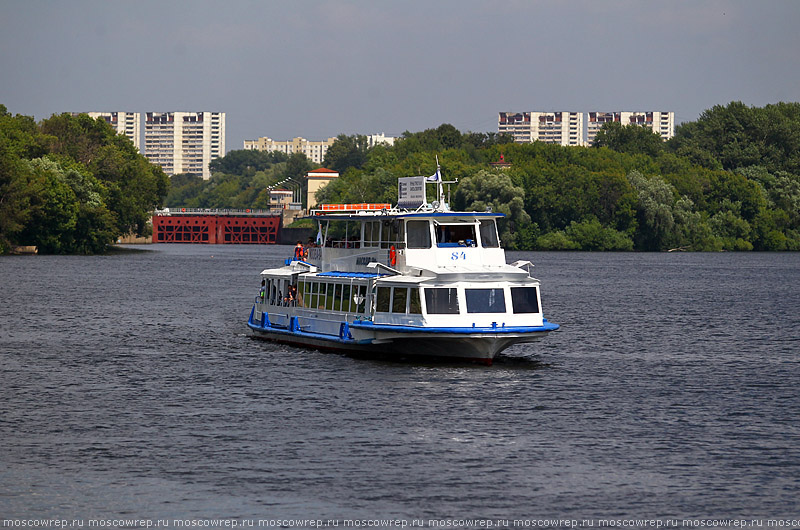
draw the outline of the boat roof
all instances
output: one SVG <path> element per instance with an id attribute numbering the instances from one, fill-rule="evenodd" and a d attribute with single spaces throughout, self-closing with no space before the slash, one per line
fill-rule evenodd
<path id="1" fill-rule="evenodd" d="M 342 220 L 365 221 L 376 219 L 398 219 L 415 218 L 426 219 L 430 218 L 442 220 L 467 217 L 488 219 L 505 217 L 505 214 L 493 212 L 450 212 L 434 211 L 422 212 L 410 211 L 406 212 L 394 211 L 363 211 L 356 213 L 318 213 L 309 217 L 316 220 Z"/>

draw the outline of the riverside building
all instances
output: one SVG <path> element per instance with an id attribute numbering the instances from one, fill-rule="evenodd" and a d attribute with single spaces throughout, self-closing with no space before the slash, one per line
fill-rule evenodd
<path id="1" fill-rule="evenodd" d="M 208 165 L 212 160 L 225 155 L 225 113 L 219 112 L 146 112 L 145 117 L 145 129 L 144 133 L 145 155 L 151 162 L 160 165 L 169 176 L 184 173 L 198 175 L 207 180 L 211 175 Z"/>

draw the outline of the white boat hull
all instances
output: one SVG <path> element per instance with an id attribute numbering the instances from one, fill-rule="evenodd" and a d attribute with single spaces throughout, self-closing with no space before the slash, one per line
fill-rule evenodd
<path id="1" fill-rule="evenodd" d="M 401 326 L 378 326 L 367 323 L 354 322 L 343 325 L 338 336 L 299 330 L 294 325 L 274 327 L 267 322 L 263 324 L 253 320 L 254 310 L 248 324 L 256 337 L 292 345 L 360 354 L 367 354 L 396 359 L 406 359 L 413 358 L 480 362 L 489 365 L 499 353 L 515 344 L 538 341 L 559 326 L 545 322 L 544 326 L 520 329 L 511 328 L 474 331 L 469 327 L 456 330 L 413 328 Z"/>

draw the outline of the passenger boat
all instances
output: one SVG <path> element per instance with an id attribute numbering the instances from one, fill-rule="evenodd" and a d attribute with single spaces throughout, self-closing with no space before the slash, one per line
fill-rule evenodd
<path id="1" fill-rule="evenodd" d="M 257 337 L 300 346 L 400 358 L 427 358 L 476 361 L 489 365 L 500 352 L 514 344 L 536 341 L 559 327 L 543 317 L 539 281 L 531 276 L 531 262 L 521 260 L 508 265 L 498 237 L 496 222 L 503 214 L 487 212 L 452 212 L 444 201 L 439 170 L 436 174 L 440 200 L 411 209 L 403 206 L 403 181 L 397 208 L 389 204 L 324 205 L 311 213 L 318 226 L 316 243 L 298 252 L 281 267 L 261 271 L 261 289 L 252 308 L 248 325 Z M 429 179 L 433 177 L 412 177 L 402 180 Z"/>

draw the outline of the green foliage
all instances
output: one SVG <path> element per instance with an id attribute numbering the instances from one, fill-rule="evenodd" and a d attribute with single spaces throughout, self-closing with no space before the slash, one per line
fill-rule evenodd
<path id="1" fill-rule="evenodd" d="M 0 252 L 16 244 L 37 245 L 41 253 L 100 253 L 120 235 L 131 233 L 143 234 L 150 230 L 147 223 L 151 211 L 160 204 L 167 191 L 168 181 L 163 171 L 146 160 L 126 137 L 120 136 L 102 119 L 95 120 L 86 115 L 74 117 L 68 114 L 55 115 L 37 125 L 31 117 L 10 115 L 4 106 L 0 106 Z"/>
<path id="2" fill-rule="evenodd" d="M 323 164 L 324 167 L 343 173 L 349 168 L 361 169 L 367 160 L 368 142 L 366 136 L 360 135 L 354 135 L 348 136 L 343 134 L 338 136 L 331 146 L 327 149 Z"/>
<path id="3" fill-rule="evenodd" d="M 663 141 L 660 135 L 651 129 L 635 125 L 624 126 L 618 122 L 610 122 L 603 125 L 595 137 L 592 147 L 607 147 L 618 152 L 632 154 L 643 154 L 652 157 L 658 156 L 664 149 Z"/>
<path id="4" fill-rule="evenodd" d="M 749 107 L 741 102 L 732 102 L 726 106 L 718 105 L 702 113 L 698 121 L 677 126 L 675 137 L 669 141 L 667 147 L 674 152 L 706 167 L 718 165 L 727 170 L 763 165 L 769 172 L 785 171 L 796 175 L 800 173 L 800 103 L 778 103 L 761 108 Z"/>
<path id="5" fill-rule="evenodd" d="M 289 156 L 279 151 L 267 152 L 255 150 L 234 150 L 221 157 L 215 159 L 210 162 L 209 167 L 212 173 L 219 173 L 236 174 L 251 177 L 260 171 L 264 171 L 269 169 L 275 164 L 288 161 Z"/>
<path id="6" fill-rule="evenodd" d="M 473 175 L 462 179 L 455 194 L 454 203 L 455 210 L 474 211 L 490 211 L 506 214 L 498 223 L 498 228 L 501 241 L 508 249 L 516 249 L 520 247 L 517 228 L 531 224 L 531 218 L 524 208 L 525 190 L 521 187 L 515 186 L 509 176 L 500 172 L 481 170 Z"/>
<path id="7" fill-rule="evenodd" d="M 683 139 L 665 144 L 653 131 L 635 126 L 608 125 L 599 136 L 598 148 L 578 148 L 540 143 L 516 144 L 478 133 L 456 134 L 449 124 L 416 133 L 405 132 L 393 147 L 382 146 L 367 150 L 365 162 L 343 169 L 343 175 L 317 195 L 321 202 L 392 202 L 396 195 L 396 177 L 433 174 L 437 154 L 446 178 L 460 180 L 453 193 L 453 208 L 482 210 L 488 207 L 508 214 L 506 225 L 501 227 L 504 247 L 521 249 L 664 250 L 676 248 L 701 251 L 738 250 L 800 250 L 800 178 L 784 164 L 780 169 L 752 165 L 732 172 L 722 168 L 735 152 L 785 153 L 784 159 L 792 159 L 785 147 L 769 147 L 769 141 L 758 146 L 717 144 L 721 128 L 683 124 Z M 795 119 L 794 104 L 780 104 L 769 110 L 777 121 Z M 511 167 L 500 172 L 488 170 L 488 162 L 498 160 L 501 154 Z M 784 126 L 770 136 L 777 141 L 792 142 L 792 135 Z M 731 141 L 750 142 L 751 132 L 746 133 Z M 744 109 L 733 103 L 731 114 L 738 115 Z M 703 116 L 719 118 L 720 107 Z M 766 127 L 763 119 L 757 124 L 747 122 L 749 126 Z M 762 109 L 747 109 L 747 112 L 758 114 Z M 740 153 L 736 157 L 749 160 Z"/>
<path id="8" fill-rule="evenodd" d="M 305 202 L 306 186 L 305 174 L 314 167 L 303 153 L 295 153 L 288 156 L 280 152 L 266 153 L 248 150 L 230 151 L 226 156 L 214 160 L 210 166 L 214 172 L 209 180 L 204 180 L 198 176 L 182 174 L 171 176 L 170 181 L 171 186 L 165 200 L 165 206 L 172 208 L 177 207 L 233 209 L 263 208 L 269 208 L 269 189 L 297 189 Z"/>

